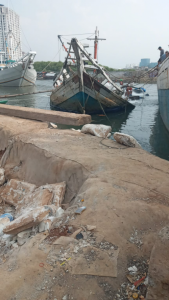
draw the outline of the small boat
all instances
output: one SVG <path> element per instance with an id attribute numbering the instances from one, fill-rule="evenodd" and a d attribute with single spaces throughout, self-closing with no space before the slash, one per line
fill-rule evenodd
<path id="1" fill-rule="evenodd" d="M 132 95 L 128 98 L 132 100 L 137 100 L 142 99 L 146 96 L 145 95 L 146 90 L 142 87 L 138 88 L 133 88 L 132 93 Z"/>
<path id="2" fill-rule="evenodd" d="M 4 101 L 0 101 L 0 104 L 5 104 L 9 101 L 7 100 L 2 100 Z"/>
<path id="3" fill-rule="evenodd" d="M 94 60 L 86 50 L 86 45 L 83 45 L 74 37 L 69 44 L 69 51 L 64 45 L 59 35 L 59 37 L 63 46 L 67 52 L 67 56 L 59 74 L 54 81 L 54 89 L 50 97 L 50 101 L 51 109 L 68 112 L 94 114 L 104 114 L 107 112 L 122 110 L 126 110 L 128 108 L 134 108 L 135 106 L 129 102 L 127 97 L 123 98 L 124 92 L 122 88 L 112 81 L 104 68 L 97 63 L 96 54 Z M 95 54 L 98 48 L 95 48 L 94 52 Z M 72 53 L 74 57 L 70 57 Z M 95 42 L 95 47 L 98 46 Z"/>
<path id="4" fill-rule="evenodd" d="M 131 92 L 128 96 L 130 100 L 137 100 L 144 99 L 146 90 L 144 88 L 140 87 L 141 88 L 132 88 Z"/>
<path id="5" fill-rule="evenodd" d="M 34 85 L 36 80 L 37 74 L 34 68 L 33 63 L 34 59 L 36 55 L 36 52 L 30 51 L 17 61 L 15 62 L 4 65 L 1 65 L 0 70 L 0 86 L 13 86 L 22 87 L 27 86 Z"/>

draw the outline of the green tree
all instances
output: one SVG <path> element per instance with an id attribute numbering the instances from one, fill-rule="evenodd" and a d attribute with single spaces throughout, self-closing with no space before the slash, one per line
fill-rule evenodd
<path id="1" fill-rule="evenodd" d="M 63 62 L 59 61 L 60 62 L 54 62 L 46 61 L 48 62 L 42 61 L 38 61 L 34 63 L 34 67 L 37 72 L 42 72 L 40 71 L 49 72 L 59 72 L 61 69 L 63 65 Z"/>

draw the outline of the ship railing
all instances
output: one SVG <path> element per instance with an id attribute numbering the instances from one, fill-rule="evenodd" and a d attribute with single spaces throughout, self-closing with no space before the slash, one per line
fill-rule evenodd
<path id="1" fill-rule="evenodd" d="M 31 61 L 32 63 L 36 55 L 36 52 L 34 51 L 30 51 L 27 53 L 16 62 L 12 63 L 9 67 L 8 65 L 8 68 L 12 68 L 18 66 L 16 65 L 22 64 L 22 63 L 27 61 L 27 60 L 31 58 Z"/>

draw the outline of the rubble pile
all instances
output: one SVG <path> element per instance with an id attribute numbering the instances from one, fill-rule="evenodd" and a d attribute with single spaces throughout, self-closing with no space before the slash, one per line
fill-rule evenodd
<path id="1" fill-rule="evenodd" d="M 73 275 L 85 275 L 100 276 L 117 277 L 117 260 L 119 252 L 119 247 L 105 240 L 98 241 L 96 235 L 97 226 L 89 225 L 81 226 L 77 228 L 68 224 L 85 211 L 86 207 L 82 205 L 83 199 L 76 202 L 73 207 L 69 207 L 65 212 L 61 207 L 63 203 L 66 187 L 66 182 L 52 184 L 48 184 L 38 187 L 36 185 L 25 182 L 12 179 L 5 183 L 5 176 L 3 170 L 0 173 L 3 177 L 1 182 L 0 193 L 1 200 L 5 205 L 4 213 L 0 218 L 0 248 L 1 252 L 0 259 L 0 264 L 3 264 L 8 257 L 12 250 L 24 245 L 28 239 L 33 238 L 37 233 L 45 232 L 46 236 L 39 245 L 39 249 L 45 251 L 47 245 L 52 245 L 45 262 L 53 268 L 56 268 L 58 264 L 68 273 L 70 268 Z M 147 275 L 148 269 L 148 261 L 143 259 L 139 260 L 134 259 L 129 261 L 128 271 L 126 275 L 126 281 L 122 283 L 115 295 L 108 283 L 104 283 L 101 285 L 108 295 L 108 299 L 113 296 L 114 300 L 139 299 L 145 300 L 147 291 L 148 279 Z M 137 231 L 134 227 L 134 232 L 128 242 L 136 244 L 139 249 L 142 244 Z M 41 286 L 40 290 L 44 289 Z"/>
<path id="2" fill-rule="evenodd" d="M 89 225 L 80 227 L 77 231 L 73 226 L 67 226 L 65 232 L 65 225 L 60 230 L 60 235 L 63 231 L 65 236 L 56 236 L 51 249 L 49 252 L 47 259 L 47 263 L 54 268 L 58 265 L 62 266 L 64 265 L 67 270 L 71 269 L 72 274 L 91 275 L 104 276 L 117 277 L 117 260 L 119 251 L 118 247 L 107 241 L 97 242 L 95 232 L 96 226 Z M 44 250 L 45 240 L 39 247 Z M 48 240 L 48 236 L 46 239 Z"/>
<path id="3" fill-rule="evenodd" d="M 146 298 L 148 283 L 148 270 L 149 262 L 150 261 L 143 257 L 142 258 L 136 259 L 130 259 L 126 277 L 126 281 L 122 283 L 120 288 L 117 293 L 115 299 L 118 300 L 127 300 L 127 299 L 131 300 L 136 299 L 140 299 L 145 300 Z"/>
<path id="4" fill-rule="evenodd" d="M 12 179 L 5 183 L 5 175 L 4 169 L 0 168 L 0 200 L 4 207 L 4 213 L 0 217 L 0 247 L 1 251 L 0 253 L 2 262 L 7 253 L 9 250 L 21 246 L 26 242 L 28 238 L 32 237 L 38 232 L 42 232 L 50 229 L 53 222 L 61 216 L 64 211 L 61 207 L 64 197 L 66 189 L 66 183 L 64 182 L 53 184 L 48 184 L 43 186 L 37 187 L 36 185 L 22 181 Z"/>

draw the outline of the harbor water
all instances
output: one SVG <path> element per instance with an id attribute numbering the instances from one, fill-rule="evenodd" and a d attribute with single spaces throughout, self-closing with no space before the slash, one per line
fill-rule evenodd
<path id="1" fill-rule="evenodd" d="M 145 96 L 144 99 L 132 101 L 135 106 L 135 109 L 125 112 L 110 113 L 106 116 L 102 115 L 96 115 L 92 116 L 93 123 L 98 124 L 102 124 L 111 125 L 114 133 L 116 131 L 125 133 L 133 136 L 141 145 L 143 149 L 164 159 L 169 160 L 169 134 L 164 125 L 160 116 L 159 111 L 157 89 L 156 83 L 151 85 L 145 85 L 144 87 L 149 96 Z M 17 97 L 15 98 L 8 98 L 8 105 L 15 105 L 27 107 L 31 107 L 45 109 L 50 109 L 50 93 L 46 93 L 42 94 L 38 94 Z M 10 94 L 14 94 L 29 93 L 37 91 L 43 91 L 52 89 L 52 80 L 48 80 L 44 81 L 36 81 L 36 86 L 32 87 L 16 88 L 18 87 L 0 87 L 0 95 Z M 68 126 L 59 126 L 59 128 L 68 128 Z"/>

